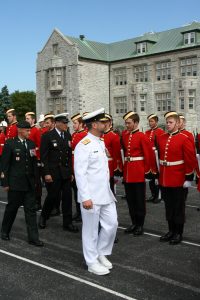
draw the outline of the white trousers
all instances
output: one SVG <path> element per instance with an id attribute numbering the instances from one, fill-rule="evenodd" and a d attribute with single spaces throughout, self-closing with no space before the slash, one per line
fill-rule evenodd
<path id="1" fill-rule="evenodd" d="M 82 238 L 83 252 L 86 263 L 88 266 L 94 263 L 96 263 L 99 255 L 110 255 L 112 251 L 118 225 L 117 216 L 116 206 L 115 202 L 105 205 L 93 205 L 93 209 L 87 210 L 83 208 L 81 203 L 82 223 Z M 100 232 L 99 229 L 99 223 L 100 225 Z"/>

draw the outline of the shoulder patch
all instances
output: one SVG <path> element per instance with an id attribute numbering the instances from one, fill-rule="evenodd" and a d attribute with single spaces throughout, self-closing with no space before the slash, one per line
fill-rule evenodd
<path id="1" fill-rule="evenodd" d="M 84 139 L 81 143 L 85 145 L 86 145 L 91 142 L 91 140 L 87 138 L 88 139 Z"/>

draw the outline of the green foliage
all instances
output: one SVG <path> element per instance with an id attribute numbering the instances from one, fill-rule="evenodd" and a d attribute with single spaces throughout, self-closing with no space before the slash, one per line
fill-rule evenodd
<path id="1" fill-rule="evenodd" d="M 8 109 L 12 107 L 12 102 L 11 98 L 9 94 L 9 90 L 8 90 L 7 86 L 5 86 L 1 89 L 0 98 L 0 120 L 3 120 L 5 117 L 5 113 Z"/>
<path id="2" fill-rule="evenodd" d="M 18 121 L 26 119 L 25 118 L 25 113 L 31 111 L 36 112 L 36 95 L 34 91 L 26 91 L 18 92 L 20 91 L 15 91 L 15 92 L 11 94 L 12 104 L 13 102 L 13 107 L 15 110 L 17 115 L 17 119 Z"/>

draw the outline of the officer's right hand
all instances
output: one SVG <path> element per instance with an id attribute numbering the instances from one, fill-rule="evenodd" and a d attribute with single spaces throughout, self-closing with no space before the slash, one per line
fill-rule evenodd
<path id="1" fill-rule="evenodd" d="M 45 175 L 45 182 L 49 183 L 53 182 L 52 176 L 50 175 Z"/>
<path id="2" fill-rule="evenodd" d="M 83 204 L 83 208 L 88 210 L 93 208 L 93 204 L 92 200 L 87 200 L 82 203 Z"/>
<path id="3" fill-rule="evenodd" d="M 4 186 L 4 191 L 6 191 L 6 193 L 9 189 L 9 186 L 5 187 Z"/>

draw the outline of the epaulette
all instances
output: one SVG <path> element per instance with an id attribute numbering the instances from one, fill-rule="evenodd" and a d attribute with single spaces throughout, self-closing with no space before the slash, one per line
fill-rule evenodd
<path id="1" fill-rule="evenodd" d="M 84 139 L 81 143 L 84 143 L 82 144 L 86 145 L 91 142 L 91 140 L 87 138 L 88 139 Z"/>

